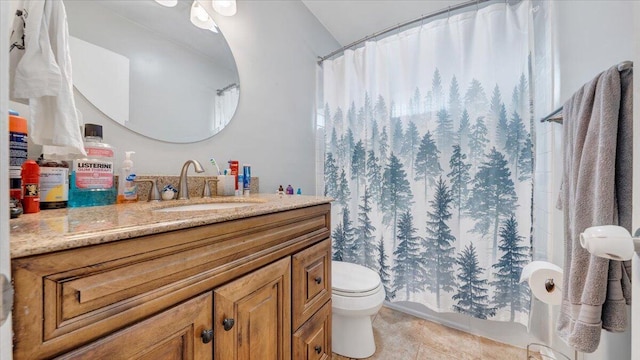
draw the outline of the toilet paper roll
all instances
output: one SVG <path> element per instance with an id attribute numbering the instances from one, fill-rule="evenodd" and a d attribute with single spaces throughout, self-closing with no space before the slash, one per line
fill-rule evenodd
<path id="1" fill-rule="evenodd" d="M 561 303 L 562 297 L 561 291 L 562 287 L 562 279 L 563 273 L 562 269 L 558 266 L 549 262 L 543 261 L 533 261 L 525 266 L 521 274 L 520 282 L 527 281 L 533 295 L 541 301 L 548 304 L 557 305 Z"/>
<path id="2" fill-rule="evenodd" d="M 633 257 L 634 251 L 634 244 L 630 233 L 624 227 L 610 225 L 591 227 L 584 230 L 580 235 L 580 242 L 582 247 L 589 251 L 593 255 L 613 260 L 629 260 Z"/>

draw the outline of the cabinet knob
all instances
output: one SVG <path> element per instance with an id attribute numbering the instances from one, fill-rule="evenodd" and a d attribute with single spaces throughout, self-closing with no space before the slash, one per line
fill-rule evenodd
<path id="1" fill-rule="evenodd" d="M 213 330 L 211 329 L 206 329 L 201 332 L 201 336 L 202 342 L 206 344 L 207 343 L 211 342 L 213 338 Z"/>
<path id="2" fill-rule="evenodd" d="M 228 331 L 232 329 L 235 323 L 234 319 L 232 318 L 225 318 L 222 323 L 225 331 Z"/>
<path id="3" fill-rule="evenodd" d="M 314 279 L 317 284 L 320 284 L 322 282 L 322 278 L 318 276 L 319 277 L 317 277 Z"/>
<path id="4" fill-rule="evenodd" d="M 315 347 L 315 351 L 318 355 L 319 354 L 322 352 L 322 347 L 318 345 L 316 345 Z"/>

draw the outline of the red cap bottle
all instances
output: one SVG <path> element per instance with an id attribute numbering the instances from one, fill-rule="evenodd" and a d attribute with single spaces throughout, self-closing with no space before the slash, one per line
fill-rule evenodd
<path id="1" fill-rule="evenodd" d="M 235 160 L 229 160 L 228 162 L 230 170 L 231 170 L 231 175 L 234 175 L 235 177 L 235 190 L 239 190 L 238 184 L 239 166 L 239 161 Z M 239 189 L 242 190 L 242 188 Z"/>
<path id="2" fill-rule="evenodd" d="M 40 211 L 40 194 L 39 187 L 40 169 L 37 163 L 32 160 L 27 160 L 22 165 L 21 173 L 22 183 L 22 189 L 23 197 L 22 202 L 24 213 L 36 213 Z"/>

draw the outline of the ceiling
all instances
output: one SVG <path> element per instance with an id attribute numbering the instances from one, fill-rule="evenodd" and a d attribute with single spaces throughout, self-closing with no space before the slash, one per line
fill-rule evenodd
<path id="1" fill-rule="evenodd" d="M 398 24 L 403 23 L 466 1 L 467 0 L 301 0 L 340 44 L 344 46 L 377 32 Z"/>
<path id="2" fill-rule="evenodd" d="M 343 47 L 364 37 L 398 24 L 403 23 L 469 0 L 300 0 Z M 190 39 L 188 43 L 199 51 L 213 58 L 220 57 L 221 48 L 228 52 L 228 46 L 223 37 L 204 30 L 198 29 L 189 23 L 189 12 L 192 0 L 181 0 L 175 8 L 167 8 L 159 6 L 152 1 L 138 1 L 106 0 L 99 3 L 127 18 L 134 18 L 149 28 L 181 42 L 185 39 Z M 223 42 L 217 46 L 208 46 L 213 41 Z"/>

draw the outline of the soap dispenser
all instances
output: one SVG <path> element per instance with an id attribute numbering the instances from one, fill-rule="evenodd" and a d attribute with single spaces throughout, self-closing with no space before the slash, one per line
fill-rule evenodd
<path id="1" fill-rule="evenodd" d="M 120 176 L 119 181 L 118 190 L 117 203 L 128 203 L 137 202 L 138 200 L 137 186 L 134 180 L 136 176 L 133 169 L 133 162 L 131 159 L 131 155 L 135 153 L 134 151 L 125 151 L 125 159 L 123 162 Z"/>

